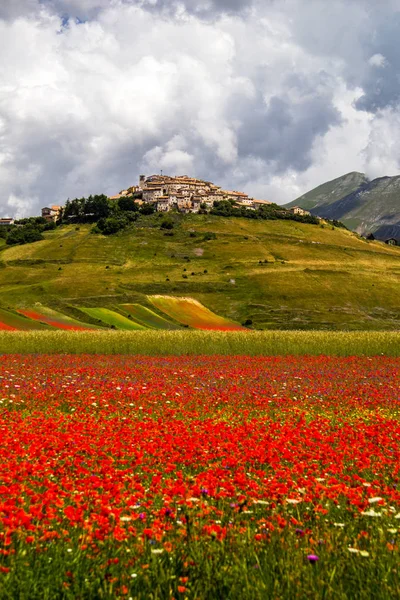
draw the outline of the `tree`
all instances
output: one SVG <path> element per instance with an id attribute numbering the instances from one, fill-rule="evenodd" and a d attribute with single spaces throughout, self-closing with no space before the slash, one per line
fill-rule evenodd
<path id="1" fill-rule="evenodd" d="M 6 239 L 6 244 L 11 245 L 24 244 L 42 240 L 43 236 L 41 230 L 37 228 L 35 228 L 31 225 L 27 225 L 13 229 L 8 235 Z"/>
<path id="2" fill-rule="evenodd" d="M 124 196 L 118 199 L 118 206 L 121 211 L 132 212 L 138 212 L 139 210 L 139 206 L 134 201 L 134 199 L 132 195 L 130 196 Z"/>
<path id="3" fill-rule="evenodd" d="M 102 218 L 107 218 L 110 214 L 111 210 L 110 203 L 107 197 L 103 194 L 101 195 L 90 196 L 84 203 L 84 214 L 86 219 L 90 221 L 96 221 Z"/>
<path id="4" fill-rule="evenodd" d="M 155 210 L 155 209 L 154 205 L 150 204 L 144 204 L 140 209 L 139 213 L 140 212 L 143 215 L 149 215 L 154 214 Z"/>
<path id="5" fill-rule="evenodd" d="M 100 219 L 97 224 L 97 228 L 100 230 L 103 235 L 110 235 L 114 234 L 123 229 L 128 225 L 129 221 L 124 217 L 112 216 L 105 219 Z"/>

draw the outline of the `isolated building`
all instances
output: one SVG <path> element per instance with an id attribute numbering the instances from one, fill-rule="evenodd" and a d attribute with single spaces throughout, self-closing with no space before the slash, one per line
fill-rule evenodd
<path id="1" fill-rule="evenodd" d="M 298 206 L 296 206 L 289 209 L 293 214 L 303 216 L 310 215 L 310 212 Z"/>
<path id="2" fill-rule="evenodd" d="M 62 207 L 57 205 L 53 205 L 51 206 L 42 208 L 41 212 L 41 216 L 50 222 L 56 222 L 59 217 L 61 213 Z"/>

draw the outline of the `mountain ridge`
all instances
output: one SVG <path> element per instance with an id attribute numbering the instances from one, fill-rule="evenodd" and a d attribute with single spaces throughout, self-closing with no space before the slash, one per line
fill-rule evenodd
<path id="1" fill-rule="evenodd" d="M 372 233 L 376 239 L 383 240 L 394 238 L 400 241 L 400 175 L 392 176 L 384 176 L 369 180 L 365 174 L 356 172 L 351 172 L 323 184 L 285 205 L 285 209 L 297 205 L 309 211 L 314 215 L 324 218 L 342 221 L 348 228 L 364 236 Z"/>

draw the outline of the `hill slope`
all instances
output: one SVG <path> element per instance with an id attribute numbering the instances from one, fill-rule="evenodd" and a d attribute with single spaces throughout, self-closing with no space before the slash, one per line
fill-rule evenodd
<path id="1" fill-rule="evenodd" d="M 368 242 L 345 230 L 288 221 L 264 221 L 203 215 L 173 216 L 176 222 L 173 232 L 166 233 L 158 227 L 164 216 L 143 217 L 128 230 L 118 235 L 106 237 L 90 233 L 90 226 L 66 226 L 45 234 L 45 240 L 23 246 L 9 247 L 0 251 L 0 305 L 4 308 L 32 309 L 37 302 L 83 321 L 82 307 L 98 307 L 118 311 L 120 305 L 138 303 L 156 311 L 148 299 L 149 295 L 164 295 L 194 298 L 219 315 L 240 323 L 249 318 L 257 328 L 395 329 L 400 327 L 400 310 L 398 302 L 398 286 L 400 282 L 400 248 L 392 248 L 380 242 Z"/>
<path id="2" fill-rule="evenodd" d="M 400 176 L 378 178 L 369 182 L 364 174 L 357 173 L 351 173 L 318 187 L 290 203 L 287 207 L 298 205 L 321 217 L 340 220 L 348 227 L 361 234 L 373 232 L 376 238 L 383 240 L 393 237 L 400 240 Z"/>
<path id="3" fill-rule="evenodd" d="M 284 206 L 288 208 L 295 206 L 299 206 L 318 215 L 317 207 L 325 207 L 333 205 L 344 197 L 358 190 L 358 189 L 369 182 L 364 174 L 356 172 L 352 172 L 345 175 L 325 183 L 310 191 L 293 201 Z"/>

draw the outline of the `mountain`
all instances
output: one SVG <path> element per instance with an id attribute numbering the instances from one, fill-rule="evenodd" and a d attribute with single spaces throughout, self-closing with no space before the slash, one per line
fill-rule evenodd
<path id="1" fill-rule="evenodd" d="M 287 205 L 286 209 L 296 205 L 308 210 L 313 214 L 324 218 L 342 221 L 347 227 L 362 235 L 373 233 L 377 239 L 384 240 L 393 237 L 400 240 L 400 176 L 388 177 L 382 177 L 369 181 L 364 174 L 353 172 L 319 186 Z"/>
<path id="2" fill-rule="evenodd" d="M 323 184 L 312 190 L 286 205 L 285 208 L 290 208 L 294 206 L 299 206 L 305 209 L 313 212 L 320 206 L 325 207 L 333 204 L 349 194 L 354 192 L 364 185 L 368 183 L 368 180 L 364 174 L 356 172 L 352 172 Z"/>
<path id="3" fill-rule="evenodd" d="M 118 309 L 122 304 L 139 305 L 155 312 L 148 296 L 161 295 L 193 298 L 218 315 L 239 323 L 251 320 L 256 329 L 400 329 L 398 294 L 400 279 L 400 249 L 377 241 L 370 242 L 345 229 L 283 220 L 268 221 L 207 215 L 184 215 L 169 213 L 175 225 L 168 231 L 160 227 L 165 215 L 159 213 L 141 217 L 128 228 L 117 234 L 107 236 L 91 233 L 92 225 L 66 225 L 44 233 L 44 240 L 19 246 L 7 247 L 0 239 L 0 308 L 30 311 L 45 307 L 77 320 L 83 320 L 82 308 Z"/>

